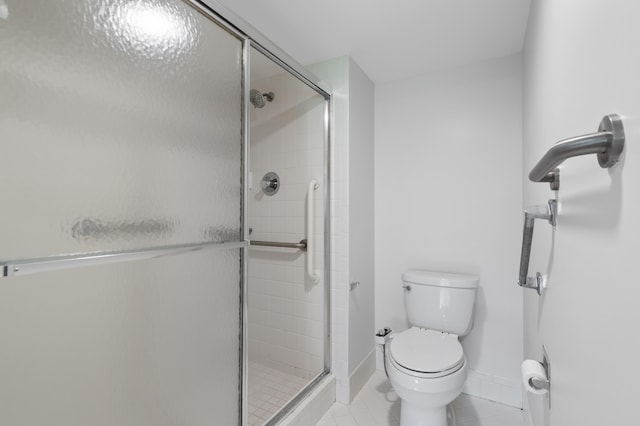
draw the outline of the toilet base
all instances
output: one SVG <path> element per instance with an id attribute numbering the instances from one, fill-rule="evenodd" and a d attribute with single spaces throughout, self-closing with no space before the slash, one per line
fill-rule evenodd
<path id="1" fill-rule="evenodd" d="M 453 408 L 449 405 L 435 409 L 428 409 L 410 404 L 401 399 L 401 417 L 400 426 L 456 426 L 455 414 Z"/>

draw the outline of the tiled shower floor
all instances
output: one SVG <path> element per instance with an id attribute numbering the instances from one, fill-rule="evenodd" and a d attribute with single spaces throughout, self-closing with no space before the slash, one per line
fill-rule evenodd
<path id="1" fill-rule="evenodd" d="M 308 383 L 308 380 L 286 373 L 282 372 L 261 364 L 254 362 L 250 362 L 248 368 L 248 424 L 251 426 L 261 426 L 277 412 Z"/>

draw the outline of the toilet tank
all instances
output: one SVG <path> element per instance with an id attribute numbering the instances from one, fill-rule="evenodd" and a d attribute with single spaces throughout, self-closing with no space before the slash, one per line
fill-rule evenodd
<path id="1" fill-rule="evenodd" d="M 479 279 L 476 275 L 418 270 L 410 270 L 402 273 L 405 306 L 409 323 L 413 326 L 450 333 L 463 337 L 469 333 L 473 325 L 474 306 Z"/>

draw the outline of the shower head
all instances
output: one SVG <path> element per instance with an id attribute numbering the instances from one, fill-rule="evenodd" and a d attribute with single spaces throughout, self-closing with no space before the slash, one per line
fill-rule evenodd
<path id="1" fill-rule="evenodd" d="M 253 89 L 250 92 L 250 96 L 249 98 L 252 105 L 256 108 L 263 108 L 265 104 L 265 98 L 268 102 L 272 102 L 274 98 L 273 92 L 263 93 L 257 90 Z"/>

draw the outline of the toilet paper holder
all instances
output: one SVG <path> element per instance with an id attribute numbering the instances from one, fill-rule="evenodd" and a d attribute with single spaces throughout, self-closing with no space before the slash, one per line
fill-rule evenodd
<path id="1" fill-rule="evenodd" d="M 543 359 L 541 363 L 545 371 L 546 375 L 546 379 L 538 378 L 533 378 L 529 379 L 529 382 L 532 387 L 541 390 L 546 390 L 548 399 L 550 406 L 550 390 L 551 370 L 550 361 L 546 349 L 543 344 L 542 349 L 543 355 Z"/>
<path id="2" fill-rule="evenodd" d="M 547 379 L 534 378 L 530 378 L 529 381 L 532 387 L 533 387 L 540 390 L 545 390 L 549 391 L 550 389 L 550 381 Z"/>

